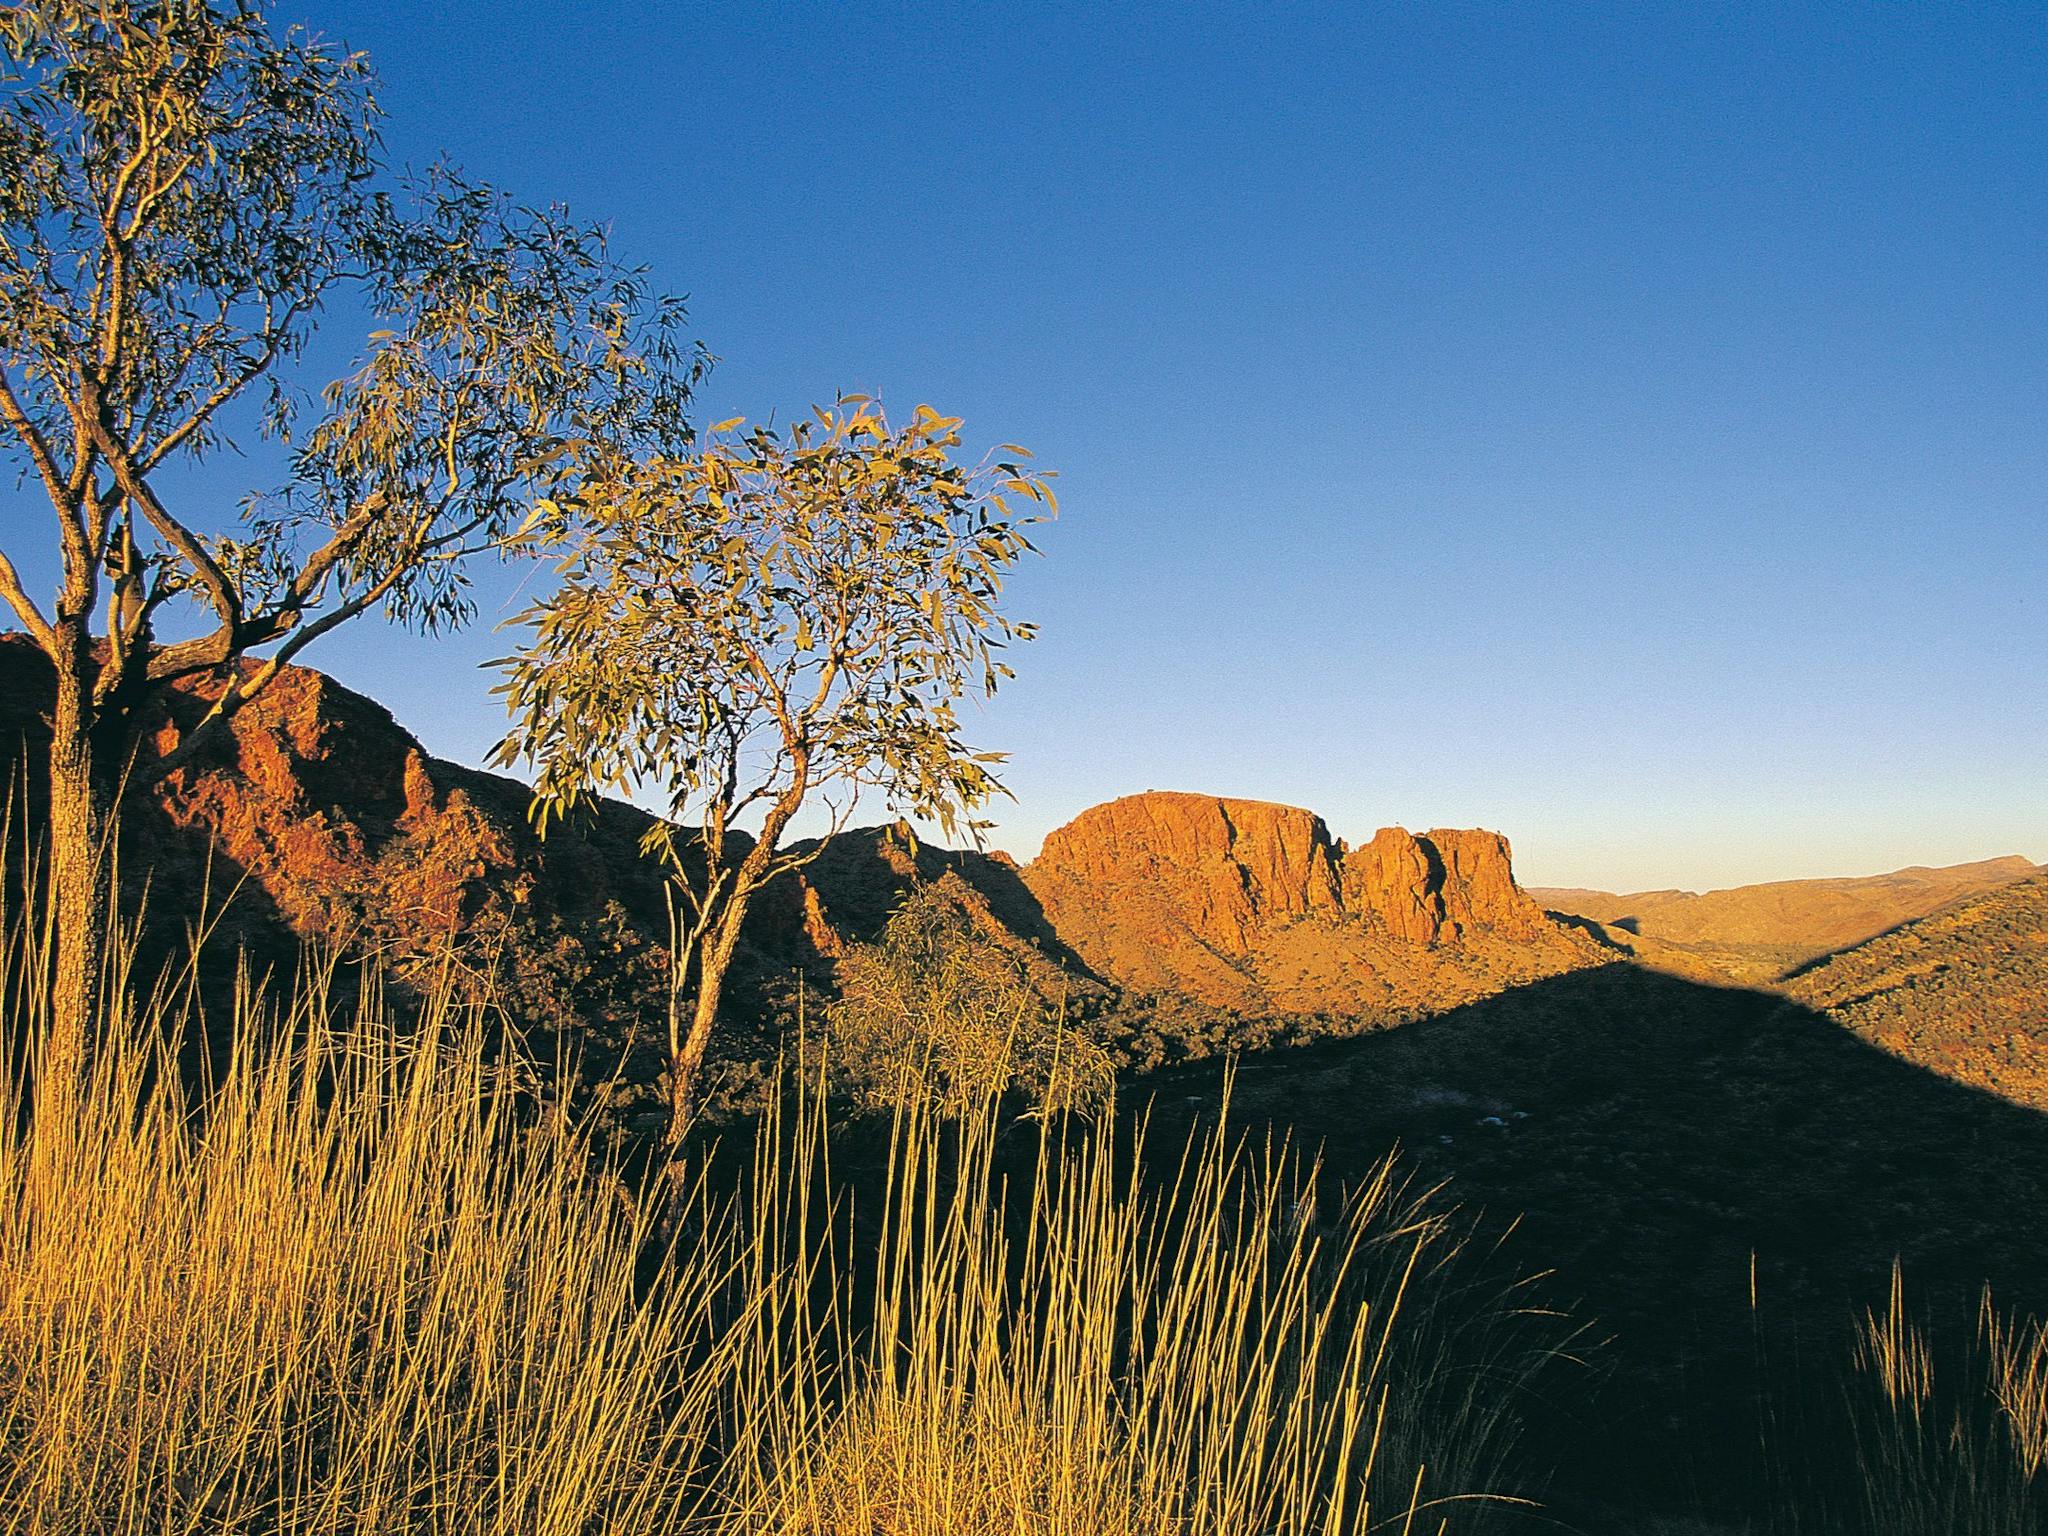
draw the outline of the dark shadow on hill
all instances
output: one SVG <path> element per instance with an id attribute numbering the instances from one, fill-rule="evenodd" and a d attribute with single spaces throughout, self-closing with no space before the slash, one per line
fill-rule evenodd
<path id="1" fill-rule="evenodd" d="M 1841 955 L 1912 927 L 1916 924 L 1962 906 L 1988 893 L 1979 891 L 1968 893 L 1927 912 L 1907 917 L 1847 943 L 1833 947 L 1784 968 L 1774 979 L 1778 983 L 1788 983 L 1820 968 Z"/>
<path id="2" fill-rule="evenodd" d="M 911 848 L 887 828 L 854 828 L 833 839 L 804 873 L 822 899 L 825 915 L 841 937 L 860 943 L 877 942 L 887 922 L 914 884 L 935 884 L 951 873 L 977 894 L 1004 929 L 1035 947 L 1053 964 L 1095 985 L 1107 985 L 1059 936 L 1013 860 L 1000 853 L 942 848 L 922 843 Z"/>
<path id="3" fill-rule="evenodd" d="M 1881 1300 L 1895 1257 L 1916 1294 L 1938 1313 L 1967 1317 L 1987 1281 L 2005 1305 L 2048 1310 L 2048 1118 L 1876 1050 L 1825 1017 L 1766 993 L 1708 986 L 1622 963 L 1544 980 L 1394 1031 L 1241 1058 L 1232 1113 L 1242 1125 L 1283 1129 L 1322 1147 L 1333 1179 L 1364 1171 L 1395 1141 L 1465 1204 L 1522 1224 L 1513 1241 L 1523 1263 L 1558 1271 L 1551 1287 L 1612 1334 L 1605 1386 L 1556 1436 L 1569 1502 L 1559 1513 L 1595 1529 L 1629 1529 L 1625 1511 L 1695 1509 L 1739 1517 L 1757 1487 L 1758 1353 L 1830 1392 L 1856 1310 Z M 1213 1112 L 1224 1069 L 1215 1063 L 1163 1071 L 1139 1083 L 1167 1125 Z"/>
<path id="4" fill-rule="evenodd" d="M 1615 936 L 1614 929 L 1631 937 L 1636 937 L 1635 919 L 1625 918 L 1606 923 L 1580 915 L 1557 910 L 1546 910 L 1544 914 L 1550 920 L 1585 935 L 1601 946 L 1611 949 L 1624 956 L 1634 956 L 1637 952 L 1634 946 Z"/>

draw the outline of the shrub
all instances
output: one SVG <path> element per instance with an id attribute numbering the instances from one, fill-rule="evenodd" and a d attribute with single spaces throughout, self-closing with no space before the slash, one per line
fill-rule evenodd
<path id="1" fill-rule="evenodd" d="M 942 882 L 914 887 L 888 922 L 879 944 L 852 947 L 838 962 L 838 996 L 827 1009 L 829 1051 L 840 1074 L 870 1107 L 930 1103 L 951 1118 L 1016 1086 L 1046 1112 L 1062 1112 L 1103 1102 L 1114 1079 L 1111 1058 L 1093 1039 L 1067 1022 L 1063 997 L 1047 997 L 1022 957 L 976 929 Z"/>

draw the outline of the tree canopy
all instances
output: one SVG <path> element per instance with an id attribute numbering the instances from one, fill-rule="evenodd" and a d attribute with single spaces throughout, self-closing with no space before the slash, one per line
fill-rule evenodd
<path id="1" fill-rule="evenodd" d="M 89 1025 L 108 920 L 105 872 L 115 794 L 126 777 L 172 771 L 313 640 L 372 609 L 429 630 L 469 618 L 468 562 L 517 543 L 541 505 L 578 495 L 637 457 L 688 449 L 687 403 L 707 357 L 683 337 L 681 308 L 612 257 L 604 232 L 557 209 L 528 209 L 446 167 L 404 177 L 386 169 L 368 61 L 234 0 L 23 0 L 0 11 L 0 443 L 45 511 L 9 513 L 0 550 L 0 600 L 51 660 L 56 679 L 50 762 L 50 884 L 57 934 L 50 1078 L 67 1075 Z M 177 495 L 173 466 L 232 443 L 264 440 L 267 476 L 241 505 Z M 138 762 L 141 725 L 155 692 L 186 679 L 209 688 L 211 710 L 173 753 Z M 59 576 L 48 598 L 29 592 L 13 555 L 39 523 L 55 546 Z"/>
<path id="2" fill-rule="evenodd" d="M 623 453 L 688 443 L 684 406 L 704 360 L 681 336 L 681 310 L 611 257 L 604 234 L 557 209 L 529 210 L 445 167 L 408 179 L 385 171 L 368 61 L 240 5 L 86 5 L 47 0 L 0 12 L 6 106 L 0 112 L 0 406 L 10 449 L 48 499 L 63 568 L 54 602 L 38 602 L 0 551 L 0 595 L 48 652 L 102 638 L 90 692 L 100 712 L 128 713 L 150 684 L 215 669 L 266 646 L 281 660 L 365 609 L 431 628 L 469 617 L 463 562 L 514 533 L 536 500 L 609 468 Z M 274 441 L 281 474 L 238 507 L 180 506 L 161 486 L 165 466 L 228 444 L 233 430 Z M 322 319 L 362 326 L 354 363 L 321 389 L 300 365 Z M 223 715 L 261 684 L 261 672 L 224 690 Z"/>
<path id="3" fill-rule="evenodd" d="M 537 766 L 535 817 L 542 829 L 598 794 L 645 787 L 662 793 L 670 819 L 655 835 L 692 830 L 691 858 L 672 863 L 688 911 L 676 939 L 684 967 L 697 966 L 690 1028 L 671 1027 L 681 1116 L 749 899 L 763 885 L 814 856 L 823 843 L 785 844 L 793 820 L 808 803 L 822 804 L 828 837 L 867 795 L 898 817 L 926 818 L 947 831 L 978 832 L 976 812 L 1001 790 L 998 753 L 974 750 L 962 738 L 958 704 L 993 693 L 1011 673 L 1002 653 L 1033 630 L 999 608 L 1004 576 L 1031 548 L 1027 530 L 1056 508 L 1046 476 L 1023 466 L 1024 451 L 1008 446 L 971 465 L 958 462 L 961 422 L 923 405 L 900 427 L 865 397 L 850 396 L 783 429 L 726 421 L 689 453 L 653 456 L 587 488 L 574 507 L 550 504 L 555 536 L 567 541 L 557 587 L 521 616 L 527 644 L 500 663 L 514 727 L 497 749 L 497 762 Z"/>
<path id="4" fill-rule="evenodd" d="M 648 785 L 663 792 L 672 821 L 723 826 L 797 784 L 879 792 L 893 812 L 972 832 L 972 812 L 999 791 L 1000 754 L 971 751 L 960 738 L 958 701 L 992 694 L 1012 673 L 1001 652 L 1034 631 L 998 608 L 1004 575 L 1031 548 L 1027 530 L 1056 506 L 1046 476 L 1023 467 L 1014 444 L 972 468 L 955 463 L 961 421 L 920 405 L 909 424 L 894 428 L 877 404 L 854 395 L 783 430 L 723 422 L 694 453 L 655 458 L 591 489 L 571 519 L 557 507 L 561 528 L 576 523 L 557 589 L 520 616 L 530 643 L 500 664 L 515 728 L 498 747 L 497 762 L 538 765 L 536 813 L 543 826 L 594 795 Z"/>

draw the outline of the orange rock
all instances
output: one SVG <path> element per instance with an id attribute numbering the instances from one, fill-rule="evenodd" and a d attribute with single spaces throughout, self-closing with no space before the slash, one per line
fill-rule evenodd
<path id="1" fill-rule="evenodd" d="M 1478 927 L 1506 937 L 1532 937 L 1552 927 L 1540 906 L 1520 888 L 1513 875 L 1510 844 L 1502 834 L 1484 830 L 1433 829 L 1420 840 L 1433 847 L 1440 861 L 1445 924 L 1458 934 Z"/>
<path id="2" fill-rule="evenodd" d="M 1165 894 L 1176 915 L 1197 938 L 1227 955 L 1247 953 L 1253 933 L 1263 924 L 1339 906 L 1335 848 L 1321 819 L 1306 810 L 1264 802 L 1152 791 L 1096 806 L 1048 836 L 1033 869 L 1085 882 L 1145 881 Z"/>
<path id="3" fill-rule="evenodd" d="M 1441 830 L 1420 836 L 1387 827 L 1355 851 L 1333 842 L 1322 820 L 1307 809 L 1156 791 L 1095 807 L 1051 834 L 1024 876 L 1051 926 L 1097 974 L 1135 991 L 1178 994 L 1239 1013 L 1320 1013 L 1352 1016 L 1459 1002 L 1506 982 L 1590 963 L 1587 946 L 1550 919 L 1515 884 L 1507 841 L 1494 832 Z"/>
<path id="4" fill-rule="evenodd" d="M 802 895 L 802 926 L 805 937 L 811 946 L 821 957 L 834 958 L 842 952 L 843 946 L 830 924 L 816 886 L 799 873 L 797 877 Z"/>
<path id="5" fill-rule="evenodd" d="M 1369 844 L 1347 853 L 1343 859 L 1341 889 L 1347 911 L 1379 923 L 1392 935 L 1417 943 L 1434 943 L 1438 937 L 1445 918 L 1441 862 L 1424 842 L 1398 827 L 1380 829 Z"/>
<path id="6" fill-rule="evenodd" d="M 1257 930 L 1317 911 L 1344 911 L 1415 943 L 1432 943 L 1476 929 L 1529 935 L 1547 928 L 1543 913 L 1515 884 L 1507 839 L 1490 831 L 1435 830 L 1420 838 L 1399 827 L 1383 828 L 1363 847 L 1348 852 L 1334 844 L 1320 816 L 1292 806 L 1173 792 L 1149 792 L 1096 806 L 1047 836 L 1034 872 L 1109 885 L 1141 880 L 1161 895 L 1189 931 L 1224 954 L 1247 954 Z"/>

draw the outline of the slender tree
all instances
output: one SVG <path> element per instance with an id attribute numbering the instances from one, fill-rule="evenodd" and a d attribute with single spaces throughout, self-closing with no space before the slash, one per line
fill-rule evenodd
<path id="1" fill-rule="evenodd" d="M 47 607 L 30 594 L 6 549 L 0 549 L 0 597 L 56 669 L 49 775 L 50 891 L 56 937 L 44 1079 L 69 1080 L 88 1042 L 109 922 L 108 851 L 117 793 L 130 776 L 174 771 L 313 640 L 371 609 L 430 631 L 469 617 L 463 562 L 514 539 L 535 510 L 643 451 L 686 448 L 685 404 L 703 359 L 680 340 L 680 310 L 612 261 L 600 231 L 572 224 L 560 210 L 526 211 L 448 171 L 395 179 L 383 164 L 365 58 L 271 23 L 261 7 L 225 0 L 21 0 L 0 12 L 0 423 L 27 496 L 48 508 L 5 514 L 8 547 L 37 523 L 54 531 L 59 573 Z M 227 508 L 174 495 L 176 465 L 228 442 L 230 433 L 268 439 L 283 488 Z M 193 678 L 212 682 L 205 722 L 162 760 L 137 761 L 138 735 L 160 690 Z M 297 387 L 323 314 L 344 376 L 315 394 Z"/>
<path id="2" fill-rule="evenodd" d="M 960 422 L 923 406 L 900 428 L 864 397 L 849 397 L 782 432 L 725 422 L 693 453 L 655 457 L 584 498 L 555 590 L 522 617 L 528 643 L 500 664 L 514 728 L 497 750 L 497 762 L 538 766 L 534 816 L 541 830 L 596 794 L 648 786 L 665 794 L 670 820 L 652 835 L 668 854 L 678 905 L 669 1042 L 672 1140 L 689 1125 L 700 1070 L 749 903 L 764 886 L 815 857 L 865 793 L 877 794 L 894 814 L 978 833 L 974 812 L 999 792 L 1000 754 L 973 751 L 962 742 L 955 707 L 1012 675 L 999 653 L 1033 631 L 998 610 L 1004 575 L 1031 547 L 1025 530 L 1054 509 L 1046 477 L 1018 466 L 1023 449 L 1006 449 L 974 466 L 956 463 Z M 793 845 L 786 838 L 805 807 L 815 807 L 823 836 Z"/>

